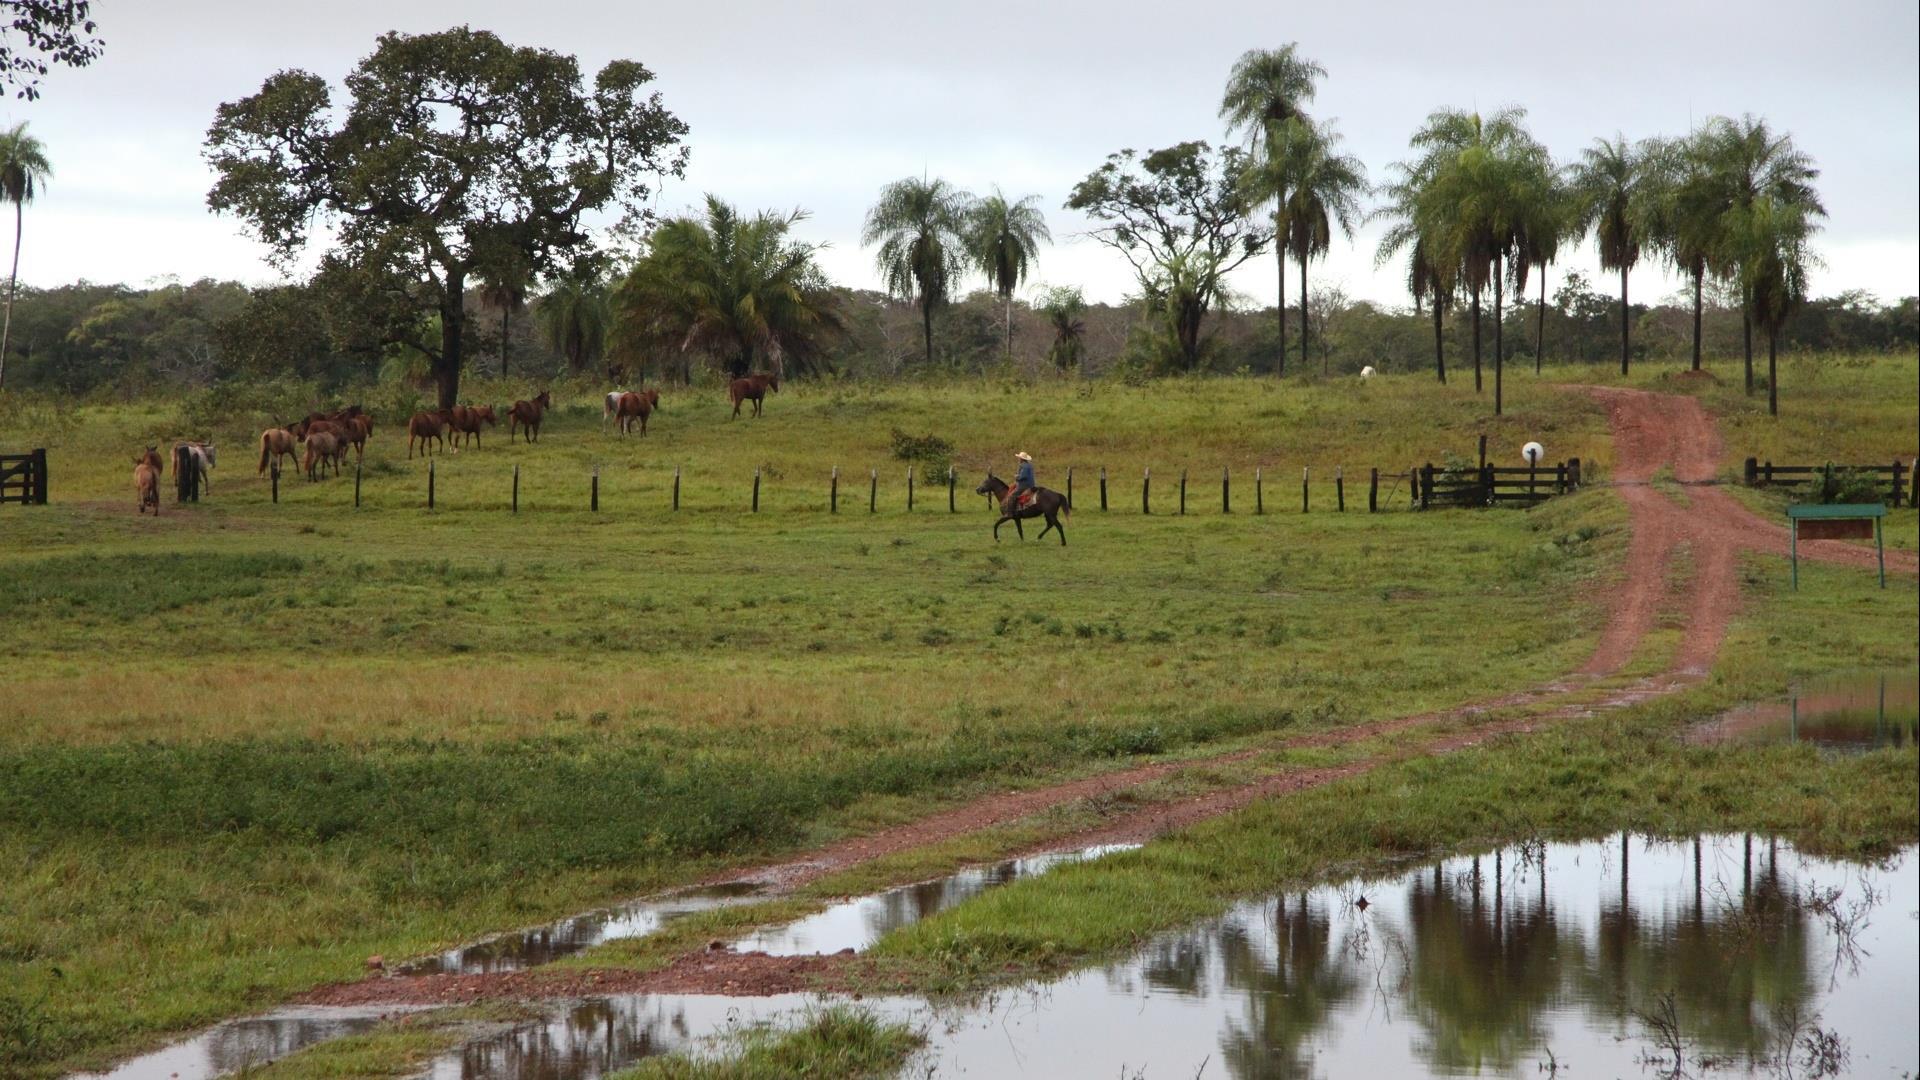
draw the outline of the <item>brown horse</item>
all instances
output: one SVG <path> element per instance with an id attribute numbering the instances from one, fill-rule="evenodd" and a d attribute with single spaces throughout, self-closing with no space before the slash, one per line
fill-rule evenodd
<path id="1" fill-rule="evenodd" d="M 297 456 L 296 436 L 287 428 L 269 428 L 262 432 L 259 440 L 260 454 L 258 474 L 265 474 L 270 463 L 278 466 L 281 457 L 292 459 Z"/>
<path id="2" fill-rule="evenodd" d="M 551 407 L 550 392 L 544 390 L 531 400 L 517 400 L 509 410 L 510 428 L 510 439 L 516 434 L 519 428 L 525 426 L 525 440 L 530 443 L 537 440 L 544 412 Z"/>
<path id="3" fill-rule="evenodd" d="M 370 417 L 362 412 L 331 421 L 335 428 L 337 436 L 342 440 L 342 454 L 348 444 L 355 450 L 357 459 L 364 459 L 364 446 L 372 433 L 372 422 Z"/>
<path id="4" fill-rule="evenodd" d="M 163 469 L 161 459 L 156 447 L 148 447 L 143 455 L 134 459 L 133 479 L 137 497 L 137 513 L 144 514 L 150 506 L 157 517 L 160 512 L 160 503 L 158 485 Z"/>
<path id="5" fill-rule="evenodd" d="M 639 392 L 623 392 L 616 401 L 614 410 L 619 432 L 624 435 L 631 432 L 634 419 L 638 420 L 641 434 L 645 436 L 649 414 L 659 408 L 659 389 L 650 389 Z"/>
<path id="6" fill-rule="evenodd" d="M 409 461 L 414 455 L 414 447 L 417 440 L 423 456 L 430 453 L 434 440 L 439 440 L 444 450 L 444 441 L 451 428 L 450 414 L 445 410 L 417 412 L 408 420 L 409 446 Z"/>
<path id="7" fill-rule="evenodd" d="M 450 421 L 452 433 L 459 437 L 460 445 L 464 446 L 469 435 L 477 445 L 481 444 L 481 425 L 494 426 L 497 422 L 496 412 L 492 405 L 485 406 L 456 406 L 451 411 Z"/>
<path id="8" fill-rule="evenodd" d="M 752 401 L 751 417 L 761 417 L 764 398 L 769 389 L 776 393 L 780 390 L 778 375 L 765 373 L 732 380 L 729 384 L 729 393 L 733 407 L 732 418 L 739 417 L 742 403 L 746 401 Z"/>
<path id="9" fill-rule="evenodd" d="M 1067 545 L 1064 530 L 1059 519 L 1063 516 L 1071 516 L 1064 495 L 1046 488 L 1035 488 L 1030 498 L 1015 507 L 1009 500 L 1010 485 L 990 473 L 976 489 L 976 494 L 991 495 L 1001 508 L 1001 516 L 994 524 L 994 539 L 998 539 L 997 531 L 1000 525 L 1010 520 L 1015 523 L 1017 532 L 1024 541 L 1024 531 L 1020 524 L 1022 519 L 1044 516 L 1048 525 L 1036 539 L 1044 538 L 1048 530 L 1058 531 L 1061 546 Z"/>
<path id="10" fill-rule="evenodd" d="M 344 455 L 344 445 L 336 434 L 329 431 L 312 430 L 305 441 L 306 452 L 303 464 L 308 479 L 312 482 L 323 477 L 327 465 L 331 463 L 337 476 L 340 469 L 340 460 Z"/>

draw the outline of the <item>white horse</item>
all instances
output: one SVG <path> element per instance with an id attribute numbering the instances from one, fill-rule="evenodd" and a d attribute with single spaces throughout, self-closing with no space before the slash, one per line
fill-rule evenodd
<path id="1" fill-rule="evenodd" d="M 189 455 L 193 457 L 203 485 L 210 491 L 209 471 L 215 466 L 215 445 L 211 442 L 186 442 L 182 444 Z"/>
<path id="2" fill-rule="evenodd" d="M 603 404 L 603 431 L 605 430 L 607 422 L 617 415 L 619 399 L 626 392 L 622 390 L 613 390 L 606 394 Z"/>

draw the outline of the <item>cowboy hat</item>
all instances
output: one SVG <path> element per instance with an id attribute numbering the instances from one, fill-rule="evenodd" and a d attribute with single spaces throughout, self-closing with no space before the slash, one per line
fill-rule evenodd
<path id="1" fill-rule="evenodd" d="M 1014 457 L 1019 460 L 1031 462 L 1033 458 L 1027 453 L 1023 451 L 1015 453 Z"/>

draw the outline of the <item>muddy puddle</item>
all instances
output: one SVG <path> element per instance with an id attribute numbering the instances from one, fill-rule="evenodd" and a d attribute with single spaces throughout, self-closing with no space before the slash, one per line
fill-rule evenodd
<path id="1" fill-rule="evenodd" d="M 1045 872 L 1064 863 L 1096 858 L 1138 845 L 1101 845 L 1078 851 L 1042 854 L 963 871 L 940 879 L 896 888 L 874 895 L 852 899 L 782 927 L 768 929 L 742 939 L 734 948 L 741 952 L 759 951 L 778 956 L 836 953 L 845 949 L 862 951 L 883 935 L 970 899 L 991 888 Z"/>
<path id="2" fill-rule="evenodd" d="M 1920 670 L 1910 669 L 1842 674 L 1808 681 L 1796 687 L 1785 701 L 1757 703 L 1734 709 L 1698 726 L 1688 736 L 1695 742 L 1728 744 L 1803 742 L 1836 751 L 1859 751 L 1914 745 L 1920 721 Z"/>
<path id="3" fill-rule="evenodd" d="M 1796 1075 L 1899 1076 L 1920 1066 L 1920 1034 L 1911 1017 L 1920 993 L 1920 875 L 1914 848 L 1873 867 L 1814 859 L 1761 837 L 1711 836 L 1674 842 L 1635 836 L 1495 851 L 1243 904 L 1217 920 L 1160 938 L 1128 960 L 958 1008 L 902 998 L 863 1001 L 860 1005 L 921 1027 L 930 1043 L 910 1076 L 1157 1077 L 1661 1075 L 1676 1043 L 1695 1075 Z M 595 1080 L 653 1053 L 712 1046 L 714 1037 L 754 1022 L 796 1023 L 823 999 L 800 995 L 758 999 L 636 994 L 574 1003 L 541 1022 L 468 1045 L 432 1065 L 434 1080 Z"/>
<path id="4" fill-rule="evenodd" d="M 133 1060 L 105 1073 L 76 1073 L 71 1080 L 170 1080 L 177 1077 L 208 1077 L 241 1073 L 316 1043 L 367 1032 L 387 1019 L 415 1008 L 389 1005 L 374 1007 L 289 1007 L 272 1013 L 225 1022 L 193 1038 Z"/>

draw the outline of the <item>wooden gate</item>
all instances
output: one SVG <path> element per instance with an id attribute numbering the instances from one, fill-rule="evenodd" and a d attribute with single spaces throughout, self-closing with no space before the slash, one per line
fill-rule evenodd
<path id="1" fill-rule="evenodd" d="M 43 448 L 22 455 L 0 455 L 0 504 L 11 502 L 44 505 L 47 501 L 48 480 L 46 452 Z"/>

